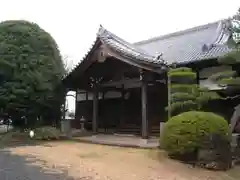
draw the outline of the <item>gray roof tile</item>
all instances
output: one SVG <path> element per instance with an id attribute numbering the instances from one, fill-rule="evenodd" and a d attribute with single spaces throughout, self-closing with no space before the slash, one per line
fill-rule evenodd
<path id="1" fill-rule="evenodd" d="M 89 50 L 78 64 L 74 67 L 72 69 L 69 73 L 65 75 L 64 80 L 68 77 L 82 65 L 83 60 L 87 58 L 89 54 L 99 43 L 100 42 L 106 45 L 121 56 L 125 57 L 134 61 L 145 63 L 149 63 L 153 66 L 159 68 L 160 67 L 166 66 L 165 61 L 160 58 L 156 58 L 156 56 L 150 54 L 139 48 L 133 44 L 131 44 L 112 33 L 101 26 L 100 27 L 95 40 L 92 44 Z"/>
<path id="2" fill-rule="evenodd" d="M 162 53 L 162 58 L 167 61 L 168 64 L 177 63 L 187 63 L 200 60 L 216 58 L 225 54 L 230 51 L 226 44 L 229 36 L 224 29 L 225 25 L 225 20 L 221 20 L 223 21 L 219 21 L 201 26 L 196 27 L 186 30 L 166 35 L 143 41 L 134 44 L 149 53 L 153 55 L 157 53 Z M 204 44 L 207 49 L 203 50 Z"/>
<path id="3" fill-rule="evenodd" d="M 101 26 L 99 30 L 95 41 L 89 51 L 83 59 L 85 59 L 88 54 L 99 40 L 110 48 L 117 53 L 122 56 L 132 60 L 144 63 L 150 63 L 154 66 L 160 67 L 163 65 L 176 63 L 179 64 L 185 64 L 201 60 L 217 58 L 231 51 L 226 44 L 229 37 L 229 35 L 225 29 L 227 21 L 223 20 L 212 23 L 177 32 L 143 41 L 132 44 L 124 40 L 107 30 Z M 70 72 L 72 72 L 80 66 L 81 66 L 81 60 L 77 66 Z"/>
<path id="4" fill-rule="evenodd" d="M 160 65 L 163 64 L 163 60 L 161 59 L 158 60 L 154 57 L 157 55 L 153 55 L 139 48 L 133 44 L 131 44 L 124 40 L 107 30 L 102 27 L 100 27 L 98 35 L 101 40 L 102 40 L 104 44 L 106 44 L 113 50 L 121 54 L 121 55 L 134 60 L 146 62 Z"/>

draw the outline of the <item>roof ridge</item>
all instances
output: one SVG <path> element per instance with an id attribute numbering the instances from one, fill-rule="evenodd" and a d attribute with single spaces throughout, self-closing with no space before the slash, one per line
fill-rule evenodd
<path id="1" fill-rule="evenodd" d="M 144 50 L 140 48 L 134 44 L 127 41 L 118 36 L 105 28 L 101 25 L 100 26 L 98 33 L 98 37 L 103 38 L 104 36 L 113 38 L 114 40 L 130 49 L 137 52 L 141 53 L 150 57 L 155 57 L 151 54 L 150 54 Z"/>
<path id="2" fill-rule="evenodd" d="M 216 21 L 202 25 L 196 26 L 195 27 L 182 30 L 167 34 L 162 35 L 148 39 L 140 41 L 133 43 L 135 45 L 141 45 L 152 42 L 168 38 L 178 36 L 180 36 L 184 34 L 197 31 L 205 29 L 209 27 L 210 26 L 216 25 L 217 24 L 224 20 L 225 19 L 221 19 L 221 20 Z"/>
<path id="3" fill-rule="evenodd" d="M 121 38 L 115 34 L 105 28 L 101 25 L 100 25 L 98 33 L 98 36 L 101 36 L 99 37 L 103 36 L 104 33 L 106 33 L 114 38 L 124 42 L 131 45 L 134 45 Z"/>

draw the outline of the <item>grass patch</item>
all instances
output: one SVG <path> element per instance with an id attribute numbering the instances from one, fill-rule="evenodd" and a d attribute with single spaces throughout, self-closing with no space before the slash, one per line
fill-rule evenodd
<path id="1" fill-rule="evenodd" d="M 15 129 L 3 134 L 0 134 L 0 147 L 12 146 L 27 145 L 33 145 L 40 144 L 55 140 L 63 140 L 61 139 L 60 138 L 60 131 L 57 129 L 53 127 L 49 127 L 48 126 L 44 127 L 40 127 L 33 130 L 35 134 L 33 138 L 30 138 L 29 133 L 29 129 L 28 131 L 24 131 L 18 130 Z"/>
<path id="2" fill-rule="evenodd" d="M 13 130 L 9 132 L 1 135 L 0 138 L 0 148 L 3 148 L 9 146 L 14 146 L 27 145 L 31 144 L 36 143 L 36 140 L 30 138 L 28 134 L 28 132 L 23 132 L 19 130 Z"/>

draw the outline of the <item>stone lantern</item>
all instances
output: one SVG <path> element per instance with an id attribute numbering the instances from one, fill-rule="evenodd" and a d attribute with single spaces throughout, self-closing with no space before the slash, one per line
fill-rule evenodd
<path id="1" fill-rule="evenodd" d="M 84 131 L 85 130 L 84 125 L 84 124 L 86 120 L 83 115 L 80 119 L 81 132 L 82 131 Z"/>

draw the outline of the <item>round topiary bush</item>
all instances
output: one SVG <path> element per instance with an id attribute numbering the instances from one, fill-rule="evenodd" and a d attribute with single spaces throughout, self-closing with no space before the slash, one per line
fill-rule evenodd
<path id="1" fill-rule="evenodd" d="M 161 134 L 160 141 L 161 147 L 167 151 L 169 155 L 181 155 L 191 153 L 195 151 L 200 148 L 203 144 L 203 139 L 212 135 L 220 135 L 224 138 L 230 140 L 230 129 L 226 120 L 220 116 L 210 112 L 188 111 L 190 112 L 185 112 L 176 116 L 172 117 L 169 121 L 167 121 Z"/>

